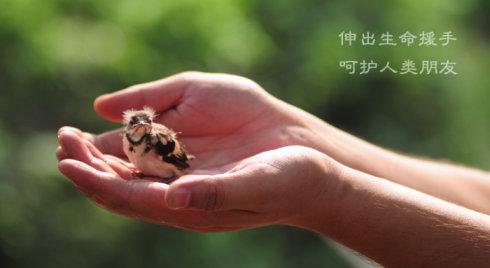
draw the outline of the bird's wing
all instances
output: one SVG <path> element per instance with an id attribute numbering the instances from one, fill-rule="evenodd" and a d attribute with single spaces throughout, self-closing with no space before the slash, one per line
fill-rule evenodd
<path id="1" fill-rule="evenodd" d="M 163 160 L 168 163 L 170 163 L 174 165 L 180 170 L 185 169 L 190 167 L 188 163 L 186 161 L 188 160 L 185 153 L 181 154 L 172 154 L 167 156 L 163 156 Z"/>
<path id="2" fill-rule="evenodd" d="M 177 141 L 174 140 L 171 135 L 164 135 L 159 132 L 156 136 L 156 141 L 154 145 L 155 150 L 158 155 L 162 156 L 163 161 L 175 165 L 179 169 L 184 169 L 189 167 L 189 164 L 187 164 L 188 158 L 185 152 L 181 148 Z"/>
<path id="3" fill-rule="evenodd" d="M 159 133 L 157 133 L 154 140 L 154 147 L 157 153 L 158 154 L 164 156 L 170 154 L 174 152 L 176 146 L 175 141 L 168 136 L 164 136 L 163 134 Z"/>

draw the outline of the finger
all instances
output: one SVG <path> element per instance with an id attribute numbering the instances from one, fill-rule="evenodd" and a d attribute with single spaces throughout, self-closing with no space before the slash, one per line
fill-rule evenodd
<path id="1" fill-rule="evenodd" d="M 165 218 L 163 213 L 166 209 L 163 201 L 165 192 L 168 187 L 164 184 L 142 180 L 138 180 L 126 181 L 116 175 L 99 171 L 84 163 L 73 159 L 66 159 L 59 162 L 59 170 L 67 177 L 72 180 L 79 189 L 83 189 L 83 192 L 97 203 L 101 205 L 108 210 L 133 217 L 137 217 L 149 221 L 163 223 Z"/>
<path id="2" fill-rule="evenodd" d="M 125 181 L 114 174 L 106 172 L 102 172 L 80 161 L 71 159 L 61 160 L 59 164 L 59 169 L 64 175 L 70 179 L 80 188 L 84 189 L 84 191 L 92 196 L 97 196 L 99 200 L 104 200 L 104 203 L 109 205 L 114 208 L 121 207 L 128 207 L 121 204 L 130 201 L 126 198 L 128 195 L 128 190 L 125 186 Z"/>
<path id="3" fill-rule="evenodd" d="M 109 188 L 114 186 L 118 180 L 113 174 L 99 171 L 83 162 L 71 159 L 61 160 L 58 166 L 59 170 L 76 185 L 76 187 L 88 197 L 98 204 L 107 209 L 127 216 L 134 217 L 135 215 L 133 211 L 127 209 L 126 206 L 117 205 L 117 202 L 124 199 L 115 197 L 116 194 L 125 194 L 115 191 L 113 191 L 111 195 L 106 194 Z M 120 178 L 119 181 L 123 181 Z"/>
<path id="4" fill-rule="evenodd" d="M 95 185 L 99 185 L 99 181 L 103 174 L 102 172 L 85 163 L 78 160 L 70 159 L 66 159 L 59 162 L 58 167 L 61 173 L 74 182 L 77 186 L 81 187 L 87 191 L 92 191 L 96 188 Z"/>
<path id="5" fill-rule="evenodd" d="M 149 106 L 153 108 L 158 112 L 163 112 L 176 105 L 183 96 L 185 90 L 193 78 L 197 74 L 191 73 L 182 73 L 163 79 L 143 84 L 136 85 L 116 92 L 103 95 L 97 98 L 94 103 L 94 108 L 100 116 L 108 120 L 120 122 L 122 119 L 122 114 L 125 110 L 133 108 L 140 109 L 145 106 Z"/>
<path id="6" fill-rule="evenodd" d="M 90 142 L 93 142 L 94 140 L 94 135 L 90 133 L 86 132 L 84 132 L 81 130 L 77 128 L 70 126 L 62 126 L 58 131 L 58 136 L 59 136 L 61 132 L 67 131 L 71 132 L 75 134 L 81 138 L 86 140 Z"/>
<path id="7" fill-rule="evenodd" d="M 123 165 L 127 168 L 131 170 L 132 169 L 136 169 L 136 167 L 132 163 L 115 156 L 107 154 L 105 156 L 104 154 L 104 159 L 110 159 L 114 161 L 118 162 Z"/>
<path id="8" fill-rule="evenodd" d="M 117 156 L 124 156 L 122 145 L 122 135 L 123 129 L 118 129 L 102 133 L 98 135 L 90 134 L 92 133 L 84 132 L 77 128 L 69 126 L 63 126 L 58 132 L 58 136 L 61 132 L 68 131 L 74 133 L 84 140 L 88 141 L 96 146 L 98 150 L 105 154 L 111 154 Z"/>
<path id="9" fill-rule="evenodd" d="M 102 154 L 98 148 L 96 148 L 94 144 L 84 139 L 81 139 L 81 140 L 88 149 L 93 156 L 100 159 L 104 159 L 104 154 Z"/>
<path id="10" fill-rule="evenodd" d="M 59 162 L 60 161 L 64 159 L 68 157 L 67 156 L 61 146 L 58 146 L 56 150 L 56 156 Z"/>
<path id="11" fill-rule="evenodd" d="M 74 127 L 68 126 L 65 126 L 61 127 L 58 131 L 58 136 L 61 132 L 68 131 L 72 132 L 74 133 L 81 137 L 83 135 L 83 131 L 82 131 L 79 129 Z"/>
<path id="12" fill-rule="evenodd" d="M 252 227 L 266 224 L 271 221 L 262 215 L 246 211 L 225 211 L 214 213 L 205 211 L 179 210 L 170 210 L 166 205 L 164 201 L 166 193 L 168 189 L 168 185 L 161 183 L 142 180 L 134 180 L 126 181 L 113 174 L 99 171 L 84 163 L 73 159 L 66 159 L 59 162 L 59 169 L 64 175 L 73 181 L 76 186 L 97 203 L 110 211 L 132 217 L 136 217 L 153 223 L 168 224 L 179 226 L 185 225 L 195 228 L 224 228 L 240 226 L 247 226 Z"/>
<path id="13" fill-rule="evenodd" d="M 64 130 L 59 135 L 59 141 L 63 151 L 66 156 L 73 159 L 86 163 L 92 166 L 98 170 L 103 171 L 109 172 L 113 171 L 111 167 L 101 159 L 94 156 L 81 138 L 74 133 L 70 131 Z"/>
<path id="14" fill-rule="evenodd" d="M 126 166 L 124 165 L 119 161 L 117 161 L 113 158 L 109 157 L 105 157 L 105 162 L 122 178 L 126 180 L 128 180 L 135 179 L 135 178 L 132 171 Z"/>
<path id="15" fill-rule="evenodd" d="M 101 134 L 101 136 L 107 136 L 106 140 L 101 140 L 97 139 L 97 137 L 92 134 L 85 132 L 73 127 L 64 127 L 59 130 L 58 138 L 61 133 L 67 131 L 75 134 L 80 137 L 89 150 L 94 156 L 98 158 L 103 159 L 103 155 L 100 149 L 101 148 L 104 149 L 110 147 L 109 141 L 112 136 L 113 140 L 115 135 L 120 131 L 116 130 Z M 100 148 L 97 147 L 93 144 L 98 144 Z M 58 151 L 60 154 L 64 151 L 60 150 Z"/>
<path id="16" fill-rule="evenodd" d="M 268 198 L 267 189 L 263 188 L 265 178 L 262 178 L 261 174 L 257 173 L 243 172 L 236 172 L 217 175 L 212 176 L 208 175 L 188 175 L 183 177 L 171 184 L 166 197 L 167 206 L 174 209 L 193 209 L 209 211 L 239 210 L 254 211 L 259 211 L 261 203 L 267 202 Z"/>

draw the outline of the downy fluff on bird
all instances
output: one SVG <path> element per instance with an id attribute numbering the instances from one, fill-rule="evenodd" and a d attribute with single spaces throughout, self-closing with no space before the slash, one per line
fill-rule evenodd
<path id="1" fill-rule="evenodd" d="M 141 110 L 128 110 L 123 113 L 125 127 L 123 137 L 123 149 L 128 158 L 141 172 L 144 176 L 156 176 L 165 179 L 175 178 L 184 174 L 183 170 L 189 168 L 188 160 L 192 160 L 194 156 L 187 154 L 182 143 L 177 138 L 177 133 L 163 125 L 154 122 L 155 112 L 152 108 L 145 107 Z"/>

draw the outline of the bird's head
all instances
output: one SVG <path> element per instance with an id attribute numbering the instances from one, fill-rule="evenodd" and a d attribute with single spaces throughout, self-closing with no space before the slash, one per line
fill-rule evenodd
<path id="1" fill-rule="evenodd" d="M 132 140 L 136 141 L 141 139 L 146 134 L 150 133 L 152 126 L 153 120 L 155 116 L 155 112 L 151 107 L 145 107 L 141 110 L 128 110 L 123 113 L 124 122 L 125 126 L 125 132 L 130 136 Z"/>

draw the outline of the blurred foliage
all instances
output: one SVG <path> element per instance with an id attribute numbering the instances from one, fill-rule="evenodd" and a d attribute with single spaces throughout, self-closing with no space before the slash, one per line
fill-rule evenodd
<path id="1" fill-rule="evenodd" d="M 0 0 L 0 175 L 0 266 L 39 267 L 165 266 L 174 267 L 314 267 L 325 266 L 348 267 L 347 263 L 312 233 L 284 227 L 273 227 L 225 234 L 198 234 L 139 222 L 111 214 L 95 207 L 58 174 L 54 154 L 56 146 L 56 130 L 62 125 L 74 125 L 92 132 L 104 131 L 117 126 L 103 121 L 93 113 L 91 101 L 100 94 L 188 70 L 235 73 L 255 80 L 276 96 L 317 115 L 331 123 L 377 144 L 409 153 L 446 159 L 486 169 L 490 168 L 490 77 L 488 73 L 490 66 L 490 8 L 488 0 L 405 0 L 383 1 L 340 0 L 322 1 L 196 0 L 98 1 L 76 0 Z M 350 76 L 338 67 L 339 61 L 347 59 L 374 59 L 380 61 L 402 62 L 405 58 L 442 60 L 448 58 L 457 62 L 458 76 L 403 77 L 386 74 Z M 349 30 L 360 33 L 365 31 L 394 33 L 430 31 L 453 31 L 459 40 L 449 47 L 428 48 L 341 47 L 338 38 L 340 32 Z"/>

